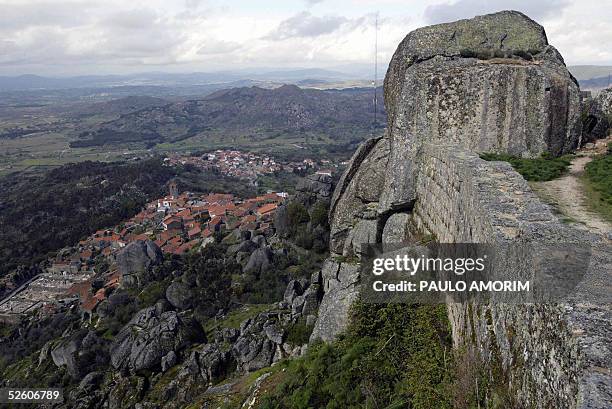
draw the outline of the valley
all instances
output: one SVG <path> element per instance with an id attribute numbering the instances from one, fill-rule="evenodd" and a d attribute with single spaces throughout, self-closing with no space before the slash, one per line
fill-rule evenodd
<path id="1" fill-rule="evenodd" d="M 359 142 L 370 136 L 382 132 L 384 121 L 384 109 L 378 113 L 378 123 L 374 123 L 372 99 L 373 90 L 365 88 L 334 90 L 301 89 L 295 86 L 286 85 L 271 89 L 252 87 L 217 91 L 201 99 L 163 98 L 148 96 L 130 96 L 103 102 L 71 101 L 63 97 L 60 103 L 30 107 L 12 106 L 0 110 L 0 176 L 21 171 L 34 172 L 77 161 L 90 160 L 111 161 L 150 157 L 155 154 L 184 153 L 218 149 L 243 149 L 256 152 L 270 152 L 289 158 L 305 158 L 310 155 L 348 158 Z"/>

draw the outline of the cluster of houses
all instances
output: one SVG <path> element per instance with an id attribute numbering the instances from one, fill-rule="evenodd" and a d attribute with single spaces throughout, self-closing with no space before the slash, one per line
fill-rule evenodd
<path id="1" fill-rule="evenodd" d="M 214 235 L 225 231 L 246 230 L 256 234 L 270 235 L 274 233 L 273 219 L 276 209 L 287 197 L 286 193 L 271 192 L 252 198 L 242 199 L 230 194 L 211 193 L 206 195 L 198 195 L 186 192 L 179 195 L 176 183 L 171 183 L 169 195 L 150 202 L 135 216 L 113 228 L 101 230 L 82 240 L 75 246 L 61 250 L 54 259 L 50 260 L 45 272 L 15 291 L 11 296 L 0 302 L 0 319 L 33 311 L 41 307 L 51 311 L 58 303 L 78 299 L 82 310 L 90 312 L 115 288 L 120 285 L 120 276 L 115 265 L 115 257 L 120 250 L 131 242 L 141 240 L 153 240 L 165 254 L 181 255 L 214 241 Z"/>
<path id="2" fill-rule="evenodd" d="M 203 196 L 193 196 L 187 193 L 162 198 L 151 204 L 135 217 L 141 227 L 145 223 L 155 224 L 160 214 L 164 215 L 156 232 L 147 233 L 165 253 L 182 254 L 199 245 L 204 245 L 211 240 L 214 234 L 225 230 L 232 231 L 237 229 L 251 231 L 257 234 L 269 235 L 273 233 L 273 215 L 277 208 L 287 197 L 286 193 L 278 193 L 273 192 L 255 197 L 242 200 L 231 194 L 210 194 Z"/>
<path id="3" fill-rule="evenodd" d="M 199 156 L 185 156 L 177 154 L 171 154 L 164 160 L 171 165 L 184 165 L 189 164 L 202 169 L 217 169 L 223 173 L 230 176 L 253 181 L 260 175 L 264 175 L 279 172 L 304 172 L 308 170 L 322 170 L 331 173 L 334 166 L 331 161 L 323 159 L 318 162 L 308 158 L 301 161 L 283 162 L 266 155 L 261 155 L 251 152 L 244 152 L 236 150 L 218 150 Z"/>

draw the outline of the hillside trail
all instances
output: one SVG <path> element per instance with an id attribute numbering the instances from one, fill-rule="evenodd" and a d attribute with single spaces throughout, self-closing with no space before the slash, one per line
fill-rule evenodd
<path id="1" fill-rule="evenodd" d="M 534 190 L 544 200 L 551 205 L 561 214 L 577 225 L 608 238 L 612 232 L 612 224 L 597 213 L 593 212 L 587 205 L 586 194 L 581 177 L 587 164 L 592 161 L 595 156 L 604 153 L 607 148 L 607 144 L 612 141 L 612 135 L 597 141 L 594 147 L 581 149 L 576 152 L 576 156 L 571 163 L 568 174 L 562 177 L 546 182 L 531 182 L 530 184 Z"/>

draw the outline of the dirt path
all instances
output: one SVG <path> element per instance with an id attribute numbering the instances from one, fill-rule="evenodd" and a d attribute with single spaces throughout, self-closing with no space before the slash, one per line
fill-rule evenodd
<path id="1" fill-rule="evenodd" d="M 542 197 L 543 200 L 550 204 L 569 222 L 575 222 L 578 227 L 582 226 L 593 232 L 605 235 L 612 231 L 612 224 L 608 222 L 598 214 L 591 211 L 587 206 L 583 184 L 580 178 L 584 171 L 586 164 L 590 162 L 594 156 L 604 152 L 608 142 L 612 141 L 611 137 L 599 141 L 594 148 L 579 150 L 575 159 L 573 160 L 568 174 L 560 178 L 545 182 L 534 182 L 530 183 L 535 192 Z"/>

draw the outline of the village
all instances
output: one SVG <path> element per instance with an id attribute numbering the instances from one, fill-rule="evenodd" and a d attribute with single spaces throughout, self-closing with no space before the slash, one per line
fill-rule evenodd
<path id="1" fill-rule="evenodd" d="M 216 234 L 233 231 L 248 231 L 255 235 L 260 234 L 266 236 L 274 234 L 273 220 L 276 209 L 287 197 L 287 193 L 271 192 L 255 197 L 243 199 L 227 193 L 214 193 L 199 195 L 187 192 L 179 193 L 177 182 L 170 182 L 168 195 L 147 203 L 139 213 L 115 227 L 98 231 L 73 246 L 60 250 L 53 259 L 48 260 L 45 271 L 16 289 L 0 303 L 0 321 L 17 322 L 22 315 L 38 311 L 49 314 L 64 305 L 78 304 L 84 313 L 91 313 L 120 283 L 121 277 L 116 264 L 117 253 L 131 242 L 152 240 L 164 254 L 182 255 L 199 249 L 214 241 Z"/>
<path id="2" fill-rule="evenodd" d="M 199 156 L 183 155 L 177 153 L 169 154 L 165 161 L 168 165 L 191 165 L 203 170 L 216 169 L 229 176 L 247 180 L 256 185 L 258 176 L 272 174 L 279 172 L 296 173 L 308 172 L 314 170 L 318 173 L 327 174 L 331 175 L 332 173 L 337 171 L 338 165 L 326 159 L 322 159 L 318 161 L 308 158 L 301 161 L 281 161 L 268 155 L 261 155 L 251 152 L 246 152 L 235 150 L 217 150 Z"/>

